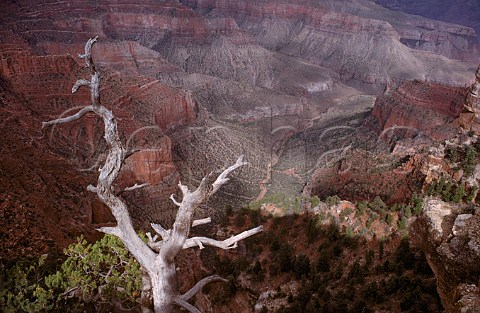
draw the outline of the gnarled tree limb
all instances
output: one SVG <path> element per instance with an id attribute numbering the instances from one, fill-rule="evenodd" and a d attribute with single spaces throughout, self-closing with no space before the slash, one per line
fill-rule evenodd
<path id="1" fill-rule="evenodd" d="M 93 106 L 87 106 L 82 109 L 75 114 L 74 115 L 45 122 L 42 123 L 42 128 L 58 124 L 62 124 L 74 121 L 79 119 L 89 112 L 94 112 L 94 110 Z"/>
<path id="2" fill-rule="evenodd" d="M 143 188 L 150 185 L 147 183 L 143 183 L 145 184 L 134 184 L 133 186 L 127 187 L 124 189 L 120 191 L 116 194 L 117 196 L 123 194 L 121 193 L 132 191 Z"/>
<path id="3" fill-rule="evenodd" d="M 96 37 L 92 38 L 90 38 L 87 42 L 85 46 L 85 53 L 83 54 L 78 54 L 78 57 L 82 59 L 85 59 L 86 65 L 87 68 L 91 69 L 92 73 L 96 71 L 95 68 L 91 54 L 91 50 L 93 46 L 93 44 L 97 41 L 98 37 L 97 35 Z"/>
<path id="4" fill-rule="evenodd" d="M 179 297 L 179 299 L 186 301 L 188 301 L 200 291 L 203 287 L 209 283 L 217 281 L 227 282 L 227 280 L 223 278 L 218 275 L 213 275 L 204 278 L 199 281 L 188 291 Z"/>
<path id="5" fill-rule="evenodd" d="M 163 228 L 160 224 L 151 223 L 151 227 L 155 230 L 155 232 L 161 236 L 163 240 L 167 240 L 169 239 L 171 234 L 171 230 L 167 230 Z"/>
<path id="6" fill-rule="evenodd" d="M 211 246 L 223 249 L 231 249 L 236 248 L 238 242 L 244 239 L 263 231 L 263 225 L 255 228 L 245 231 L 237 235 L 231 237 L 222 241 L 217 240 L 205 237 L 193 237 L 186 240 L 182 248 L 185 249 L 197 246 L 201 248 L 205 245 Z"/>
<path id="7" fill-rule="evenodd" d="M 100 231 L 118 236 L 124 243 L 127 248 L 142 266 L 148 270 L 153 270 L 154 266 L 155 254 L 141 239 L 136 233 L 133 227 L 126 204 L 119 198 L 114 193 L 113 183 L 119 174 L 126 152 L 120 140 L 117 129 L 117 123 L 111 111 L 101 105 L 99 94 L 100 76 L 95 67 L 91 53 L 92 46 L 96 42 L 97 37 L 88 40 L 85 46 L 85 54 L 79 56 L 85 59 L 87 67 L 91 70 L 91 79 L 88 85 L 85 80 L 81 80 L 74 85 L 87 85 L 90 87 L 92 103 L 93 104 L 85 107 L 75 114 L 71 116 L 42 123 L 43 127 L 71 122 L 80 118 L 88 112 L 94 112 L 103 119 L 105 132 L 104 137 L 109 148 L 106 160 L 100 170 L 100 174 L 98 178 L 96 186 L 89 186 L 87 189 L 96 193 L 100 200 L 110 208 L 118 224 L 116 227 L 99 228 Z"/>
<path id="8" fill-rule="evenodd" d="M 237 160 L 235 164 L 229 167 L 225 170 L 217 177 L 216 181 L 212 184 L 213 188 L 209 195 L 210 196 L 217 192 L 220 188 L 223 185 L 227 182 L 228 182 L 229 178 L 227 178 L 228 175 L 236 169 L 244 165 L 246 165 L 249 163 L 244 161 L 244 157 L 242 154 Z"/>
<path id="9" fill-rule="evenodd" d="M 90 81 L 82 79 L 80 79 L 79 78 L 72 88 L 72 93 L 74 93 L 82 86 L 88 86 L 92 83 Z"/>

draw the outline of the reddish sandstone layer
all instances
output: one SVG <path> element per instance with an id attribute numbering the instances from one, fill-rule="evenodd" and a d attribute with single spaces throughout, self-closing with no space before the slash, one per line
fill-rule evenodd
<path id="1" fill-rule="evenodd" d="M 87 37 L 95 35 L 112 38 L 138 41 L 148 47 L 153 46 L 168 37 L 174 37 L 189 42 L 203 43 L 213 36 L 220 34 L 235 37 L 239 43 L 251 42 L 251 37 L 240 31 L 234 20 L 228 17 L 216 17 L 208 19 L 198 15 L 189 8 L 175 1 L 160 1 L 144 0 L 135 2 L 129 1 L 103 1 L 98 4 L 93 4 L 87 1 L 65 2 L 45 2 L 39 3 L 29 0 L 18 1 L 18 7 L 7 7 L 6 24 L 17 24 L 19 19 L 24 20 L 23 24 L 16 27 L 19 33 L 35 42 L 55 42 L 74 43 L 83 42 Z"/>
<path id="2" fill-rule="evenodd" d="M 291 20 L 295 21 L 300 20 L 305 24 L 322 30 L 329 29 L 352 33 L 366 31 L 373 33 L 383 33 L 390 36 L 399 37 L 391 25 L 383 21 L 372 19 L 368 19 L 353 15 L 339 13 L 318 5 L 310 3 L 302 3 L 302 1 L 296 1 L 293 3 L 286 3 L 266 1 L 233 1 L 223 0 L 219 1 L 207 0 L 187 0 L 182 2 L 191 7 L 205 9 L 212 8 L 228 16 L 232 16 L 237 19 L 247 18 L 249 21 L 254 20 L 260 23 L 263 19 L 272 18 Z"/>
<path id="3" fill-rule="evenodd" d="M 55 143 L 51 142 L 46 134 L 41 131 L 41 120 L 36 112 L 31 110 L 30 98 L 14 92 L 10 89 L 11 83 L 0 76 L 0 139 L 2 143 L 0 151 L 0 248 L 1 252 L 0 263 L 19 257 L 35 256 L 45 253 L 53 254 L 62 252 L 59 248 L 64 247 L 82 234 L 88 238 L 92 237 L 94 231 L 91 225 L 92 217 L 93 194 L 84 192 L 85 186 L 92 180 L 88 173 L 78 171 L 75 166 L 64 157 L 69 151 L 68 142 L 64 136 L 58 136 Z"/>
<path id="4" fill-rule="evenodd" d="M 402 130 L 408 130 L 411 135 L 423 134 L 437 140 L 442 140 L 456 133 L 457 130 L 455 125 L 449 125 L 462 111 L 466 89 L 464 88 L 447 86 L 419 81 L 409 81 L 401 84 L 394 92 L 386 94 L 377 98 L 370 122 L 383 137 L 390 136 L 389 132 L 395 132 L 395 129 Z"/>
<path id="5" fill-rule="evenodd" d="M 96 46 L 95 56 L 96 60 L 96 64 L 102 68 L 106 68 L 117 71 L 130 76 L 144 75 L 153 77 L 160 73 L 168 73 L 178 71 L 178 68 L 169 63 L 157 52 L 147 48 L 134 41 L 116 41 L 105 39 L 101 39 Z M 60 55 L 69 54 L 73 56 L 75 60 L 79 65 L 83 66 L 83 60 L 76 57 L 76 54 L 83 49 L 83 43 L 79 42 L 75 44 L 68 44 L 57 42 L 44 42 L 39 45 L 46 55 Z"/>

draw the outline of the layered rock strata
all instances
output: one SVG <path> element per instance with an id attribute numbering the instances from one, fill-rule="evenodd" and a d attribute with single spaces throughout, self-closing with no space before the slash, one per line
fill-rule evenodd
<path id="1" fill-rule="evenodd" d="M 425 136 L 438 140 L 446 139 L 455 135 L 459 127 L 451 123 L 463 110 L 465 88 L 448 86 L 416 80 L 402 83 L 398 88 L 377 98 L 374 109 L 372 111 L 368 124 L 378 132 L 381 139 L 388 140 L 394 136 L 398 139 L 410 137 Z"/>

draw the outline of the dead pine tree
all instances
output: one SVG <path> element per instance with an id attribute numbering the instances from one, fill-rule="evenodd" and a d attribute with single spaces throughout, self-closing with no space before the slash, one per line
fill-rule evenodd
<path id="1" fill-rule="evenodd" d="M 203 202 L 218 191 L 229 180 L 228 175 L 236 169 L 247 164 L 241 155 L 234 164 L 223 171 L 210 186 L 209 180 L 212 175 L 207 175 L 201 182 L 198 188 L 192 191 L 180 182 L 178 185 L 183 196 L 181 201 L 177 201 L 173 195 L 169 198 L 179 207 L 172 229 L 166 229 L 157 224 L 150 224 L 157 234 L 153 237 L 148 233 L 149 243 L 144 243 L 134 229 L 126 204 L 118 195 L 122 193 L 114 189 L 114 183 L 118 176 L 124 162 L 135 151 L 127 151 L 120 140 L 117 129 L 117 123 L 113 113 L 100 103 L 100 76 L 93 61 L 91 51 L 97 37 L 88 40 L 85 46 L 85 53 L 78 56 L 84 59 L 91 74 L 91 80 L 79 79 L 72 88 L 72 94 L 83 86 L 90 88 L 91 94 L 91 104 L 83 108 L 73 115 L 45 122 L 41 126 L 46 127 L 71 122 L 79 119 L 87 113 L 94 113 L 103 119 L 104 127 L 104 137 L 108 146 L 108 153 L 105 161 L 99 170 L 99 174 L 96 186 L 88 185 L 87 190 L 95 193 L 102 202 L 109 207 L 117 222 L 117 227 L 103 227 L 97 230 L 107 234 L 112 234 L 120 238 L 126 247 L 143 268 L 143 292 L 150 290 L 153 301 L 153 309 L 155 313 L 168 313 L 173 311 L 176 304 L 191 313 L 201 313 L 198 309 L 187 302 L 207 284 L 214 281 L 227 281 L 216 275 L 207 277 L 199 281 L 186 293 L 180 294 L 177 287 L 177 276 L 175 262 L 175 258 L 181 250 L 196 247 L 202 249 L 207 245 L 223 249 L 231 249 L 237 247 L 237 242 L 258 233 L 263 230 L 262 226 L 245 231 L 228 239 L 221 241 L 204 237 L 189 237 L 190 228 L 211 222 L 211 218 L 193 220 L 195 209 Z M 122 191 L 134 190 L 146 185 L 135 185 Z M 143 312 L 151 312 L 151 308 L 143 306 Z"/>

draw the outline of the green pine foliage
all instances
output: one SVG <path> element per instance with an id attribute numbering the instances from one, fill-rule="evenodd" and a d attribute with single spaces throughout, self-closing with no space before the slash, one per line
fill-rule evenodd
<path id="1" fill-rule="evenodd" d="M 465 157 L 462 162 L 462 167 L 464 171 L 464 175 L 468 177 L 472 175 L 475 168 L 477 156 L 477 152 L 473 146 L 467 145 L 465 148 Z"/>
<path id="2" fill-rule="evenodd" d="M 407 219 L 404 215 L 398 222 L 398 228 L 402 230 L 406 228 L 407 224 Z"/>
<path id="3" fill-rule="evenodd" d="M 442 177 L 440 180 L 429 185 L 427 189 L 427 194 L 430 196 L 436 196 L 440 197 L 443 201 L 459 203 L 464 202 L 472 202 L 475 196 L 478 189 L 477 187 L 471 187 L 468 193 L 463 183 L 458 184 L 450 180 L 451 179 L 446 180 Z M 420 199 L 416 201 L 418 201 L 414 208 L 415 215 L 418 215 L 421 211 L 421 205 L 423 205 Z"/>
<path id="4" fill-rule="evenodd" d="M 339 204 L 341 200 L 337 195 L 335 195 L 327 197 L 325 201 L 328 204 L 326 205 L 332 206 L 337 205 Z"/>
<path id="5" fill-rule="evenodd" d="M 463 184 L 461 184 L 457 186 L 456 187 L 452 197 L 452 201 L 456 203 L 460 203 L 465 196 L 465 188 Z"/>
<path id="6" fill-rule="evenodd" d="M 465 200 L 467 203 L 474 202 L 478 191 L 478 187 L 475 187 L 475 186 L 469 189 L 471 190 L 469 191 L 467 196 L 466 196 Z"/>
<path id="7" fill-rule="evenodd" d="M 412 202 L 411 200 L 413 207 L 413 211 L 416 216 L 420 215 L 421 212 L 423 207 L 423 198 L 417 195 L 417 193 L 414 193 L 412 196 Z"/>
<path id="8" fill-rule="evenodd" d="M 56 272 L 48 275 L 45 264 L 46 256 L 42 257 L 35 263 L 27 265 L 20 262 L 2 274 L 0 286 L 0 305 L 6 313 L 26 312 L 30 313 L 39 312 L 82 312 L 86 310 L 97 310 L 104 304 L 119 303 L 125 308 L 138 307 L 142 280 L 141 270 L 140 266 L 130 254 L 119 239 L 112 235 L 105 235 L 102 239 L 90 245 L 84 238 L 79 238 L 76 243 L 71 244 L 64 252 L 67 258 Z"/>
<path id="9" fill-rule="evenodd" d="M 45 265 L 46 256 L 42 256 L 37 262 L 26 264 L 26 262 L 20 262 L 8 270 L 2 273 L 0 280 L 0 305 L 5 313 L 28 312 L 43 312 L 52 310 L 54 306 L 54 301 L 52 301 L 54 296 L 52 291 L 44 288 L 41 283 L 42 275 Z"/>
<path id="10" fill-rule="evenodd" d="M 124 303 L 129 306 L 135 305 L 136 299 L 140 294 L 142 279 L 141 268 L 137 261 L 134 259 L 118 238 L 112 235 L 105 235 L 102 239 L 92 244 L 88 244 L 83 238 L 79 238 L 77 242 L 69 246 L 64 252 L 68 257 L 66 261 L 62 264 L 61 270 L 45 278 L 46 284 L 50 289 L 68 291 L 74 289 L 77 296 L 82 302 L 102 301 L 106 301 L 111 303 L 115 300 Z"/>

